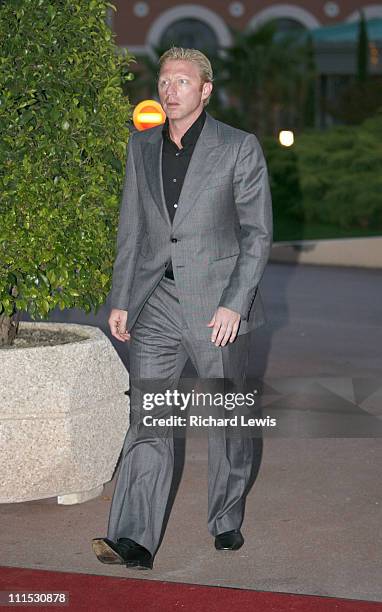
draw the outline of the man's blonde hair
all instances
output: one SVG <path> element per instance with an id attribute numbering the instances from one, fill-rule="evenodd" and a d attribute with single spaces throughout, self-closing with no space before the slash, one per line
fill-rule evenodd
<path id="1" fill-rule="evenodd" d="M 213 83 L 213 70 L 209 59 L 200 51 L 195 49 L 191 49 L 173 46 L 164 53 L 162 55 L 159 59 L 159 72 L 166 61 L 173 60 L 178 60 L 191 61 L 197 65 L 202 83 L 209 82 Z M 204 102 L 204 107 L 208 104 L 210 97 L 209 95 L 208 97 Z"/>

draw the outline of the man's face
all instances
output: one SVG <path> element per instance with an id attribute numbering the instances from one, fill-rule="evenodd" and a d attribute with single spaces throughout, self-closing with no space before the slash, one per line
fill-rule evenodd
<path id="1" fill-rule="evenodd" d="M 193 115 L 202 110 L 203 106 L 203 101 L 210 95 L 212 88 L 212 83 L 202 83 L 198 67 L 194 62 L 186 60 L 169 60 L 164 63 L 161 69 L 158 81 L 158 91 L 161 104 L 168 118 L 175 120 L 184 119 Z"/>

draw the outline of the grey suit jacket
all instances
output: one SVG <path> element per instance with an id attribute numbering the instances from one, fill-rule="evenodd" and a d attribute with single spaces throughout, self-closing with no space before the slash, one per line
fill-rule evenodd
<path id="1" fill-rule="evenodd" d="M 198 338 L 211 338 L 211 328 L 206 327 L 218 306 L 225 306 L 241 314 L 239 334 L 245 333 L 264 322 L 264 311 L 258 286 L 268 258 L 272 239 L 272 206 L 266 165 L 261 147 L 255 136 L 218 121 L 208 114 L 187 171 L 172 226 L 165 202 L 161 172 L 162 126 L 131 134 L 129 139 L 124 189 L 121 202 L 116 255 L 113 272 L 111 306 L 128 311 L 128 330 L 132 329 L 145 303 L 163 276 L 166 264 L 171 258 L 176 286 L 183 314 L 192 334 Z"/>

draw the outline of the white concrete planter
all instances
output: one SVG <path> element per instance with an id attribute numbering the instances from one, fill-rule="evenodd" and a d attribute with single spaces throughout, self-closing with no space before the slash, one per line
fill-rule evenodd
<path id="1" fill-rule="evenodd" d="M 58 332 L 69 331 L 83 337 L 83 340 L 50 346 L 23 348 L 6 348 L 0 350 L 0 450 L 1 454 L 0 481 L 0 503 L 19 502 L 57 496 L 59 503 L 69 504 L 85 501 L 100 494 L 104 484 L 111 479 L 121 450 L 129 422 L 129 397 L 124 393 L 129 387 L 129 376 L 111 342 L 101 330 L 92 326 L 58 323 L 20 322 L 20 330 L 30 327 Z"/>

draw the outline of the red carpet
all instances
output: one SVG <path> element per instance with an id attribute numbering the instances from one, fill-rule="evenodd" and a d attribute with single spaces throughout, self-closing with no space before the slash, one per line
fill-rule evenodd
<path id="1" fill-rule="evenodd" d="M 0 591 L 60 592 L 65 591 L 69 592 L 69 604 L 65 606 L 37 605 L 9 606 L 16 609 L 69 610 L 78 610 L 85 609 L 93 611 L 112 612 L 116 611 L 163 612 L 177 611 L 182 612 L 371 612 L 382 611 L 382 603 L 302 595 L 294 595 L 228 588 L 201 586 L 199 585 L 102 576 L 48 571 L 0 567 Z"/>

